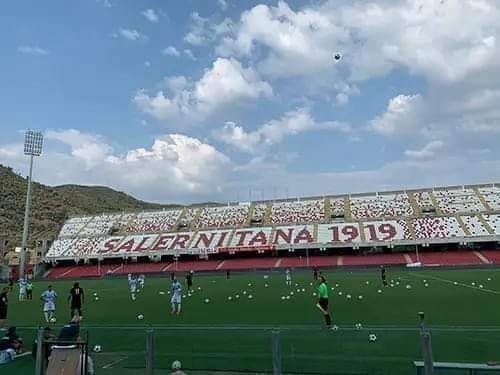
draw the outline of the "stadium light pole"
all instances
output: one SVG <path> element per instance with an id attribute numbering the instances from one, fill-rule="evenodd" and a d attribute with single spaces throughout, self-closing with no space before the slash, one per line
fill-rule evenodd
<path id="1" fill-rule="evenodd" d="M 24 150 L 24 155 L 30 156 L 30 165 L 28 181 L 26 200 L 25 210 L 23 231 L 21 249 L 19 276 L 21 277 L 25 277 L 25 262 L 29 222 L 29 217 L 31 202 L 31 185 L 34 156 L 40 156 L 42 152 L 43 140 L 43 133 L 29 130 L 25 133 Z"/>

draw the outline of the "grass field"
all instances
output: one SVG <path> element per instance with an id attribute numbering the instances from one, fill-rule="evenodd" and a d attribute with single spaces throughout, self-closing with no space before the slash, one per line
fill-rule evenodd
<path id="1" fill-rule="evenodd" d="M 432 332 L 434 359 L 440 361 L 475 362 L 500 361 L 498 346 L 500 339 L 500 269 L 475 270 L 388 270 L 388 280 L 394 280 L 394 287 L 381 288 L 378 271 L 326 271 L 334 320 L 341 328 L 336 332 L 323 330 L 321 313 L 314 307 L 316 286 L 312 284 L 311 272 L 293 273 L 293 287 L 286 287 L 283 274 L 271 273 L 267 279 L 260 273 L 233 275 L 229 281 L 223 276 L 194 276 L 195 294 L 183 300 L 183 313 L 180 317 L 170 315 L 169 294 L 159 295 L 160 291 L 169 291 L 169 278 L 147 278 L 145 289 L 134 303 L 129 299 L 127 279 L 87 280 L 81 282 L 88 296 L 84 310 L 84 331 L 88 332 L 91 345 L 99 344 L 105 350 L 94 357 L 100 374 L 143 374 L 146 327 L 152 325 L 155 332 L 155 367 L 164 371 L 174 359 L 180 359 L 190 372 L 206 373 L 210 370 L 237 370 L 258 373 L 270 372 L 272 367 L 271 330 L 278 327 L 283 367 L 285 373 L 350 374 L 413 374 L 412 361 L 421 358 L 417 313 L 424 310 Z M 23 327 L 21 331 L 27 342 L 35 336 L 34 326 L 42 324 L 42 307 L 38 297 L 46 286 L 47 282 L 36 282 L 34 301 L 19 303 L 12 294 L 8 324 Z M 58 325 L 69 319 L 69 309 L 65 301 L 72 281 L 53 282 L 54 289 L 60 294 L 57 309 Z M 33 373 L 33 362 L 29 357 L 0 369 L 1 373 L 21 375 Z M 377 342 L 368 342 L 369 333 L 377 334 Z M 364 329 L 356 330 L 355 323 L 361 323 Z M 144 314 L 144 321 L 136 319 L 139 314 Z M 280 298 L 286 295 L 291 296 L 287 301 Z M 95 300 L 93 293 L 98 293 L 99 300 Z"/>

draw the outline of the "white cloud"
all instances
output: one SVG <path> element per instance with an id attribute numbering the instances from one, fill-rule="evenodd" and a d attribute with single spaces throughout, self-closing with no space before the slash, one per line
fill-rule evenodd
<path id="1" fill-rule="evenodd" d="M 254 99 L 271 96 L 273 92 L 271 87 L 267 82 L 260 80 L 257 73 L 251 68 L 244 68 L 238 60 L 218 58 L 213 64 L 211 68 L 206 70 L 200 80 L 194 83 L 185 81 L 188 85 L 182 89 L 174 89 L 171 96 L 166 95 L 162 90 L 155 95 L 151 96 L 144 90 L 138 91 L 133 100 L 142 111 L 151 115 L 160 120 L 186 116 L 192 119 L 203 119 L 223 107 L 231 103 L 235 103 L 243 99 Z"/>
<path id="2" fill-rule="evenodd" d="M 42 56 L 50 54 L 49 53 L 49 51 L 40 47 L 36 46 L 32 46 L 25 45 L 17 47 L 18 52 L 25 54 L 36 55 Z"/>
<path id="3" fill-rule="evenodd" d="M 190 17 L 191 21 L 190 31 L 186 35 L 184 38 L 184 41 L 190 44 L 195 46 L 199 46 L 205 43 L 208 39 L 207 32 L 205 28 L 208 20 L 200 16 L 197 12 L 193 12 Z"/>
<path id="4" fill-rule="evenodd" d="M 215 136 L 221 141 L 231 146 L 235 149 L 239 151 L 251 153 L 260 153 L 272 146 L 281 142 L 288 136 L 300 134 L 306 132 L 324 129 L 333 130 L 346 133 L 350 131 L 350 125 L 338 122 L 317 122 L 311 115 L 309 109 L 305 108 L 301 108 L 286 113 L 278 120 L 272 120 L 264 124 L 256 130 L 247 132 L 243 127 L 239 126 L 233 122 L 227 122 L 223 128 L 215 132 Z"/>
<path id="5" fill-rule="evenodd" d="M 183 51 L 186 56 L 190 59 L 194 61 L 196 61 L 196 58 L 193 53 L 190 49 L 184 49 Z"/>
<path id="6" fill-rule="evenodd" d="M 111 8 L 113 6 L 111 2 L 109 1 L 111 0 L 96 0 L 96 2 L 101 4 L 105 7 L 107 8 Z"/>
<path id="7" fill-rule="evenodd" d="M 372 120 L 370 124 L 370 129 L 377 132 L 387 135 L 391 135 L 411 132 L 419 128 L 422 124 L 420 123 L 421 117 L 421 112 L 422 96 L 418 95 L 399 95 L 391 99 L 388 104 L 386 112 Z"/>
<path id="8" fill-rule="evenodd" d="M 71 184 L 75 183 L 97 185 L 107 185 L 133 194 L 143 199 L 170 201 L 191 199 L 217 194 L 224 181 L 224 176 L 231 166 L 231 161 L 214 147 L 195 138 L 180 134 L 169 134 L 157 137 L 149 147 L 132 149 L 122 154 L 115 153 L 102 136 L 86 134 L 74 129 L 48 131 L 46 134 L 47 142 L 43 156 L 37 159 L 35 178 L 49 184 Z M 25 170 L 26 160 L 22 153 L 22 144 L 14 144 L 4 145 L 0 144 L 0 157 L 2 162 L 12 166 L 18 170 Z M 69 150 L 56 151 L 58 145 L 68 145 Z"/>
<path id="9" fill-rule="evenodd" d="M 120 28 L 117 35 L 115 36 L 120 36 L 126 39 L 131 41 L 135 41 L 143 39 L 146 39 L 146 36 L 140 32 L 134 29 L 128 29 Z"/>
<path id="10" fill-rule="evenodd" d="M 159 21 L 159 16 L 154 9 L 148 9 L 141 12 L 141 14 L 148 20 L 153 23 L 158 23 Z"/>
<path id="11" fill-rule="evenodd" d="M 226 10 L 228 5 L 226 0 L 217 0 L 217 4 L 221 10 L 225 11 Z"/>
<path id="12" fill-rule="evenodd" d="M 435 158 L 437 156 L 437 152 L 442 150 L 444 146 L 444 142 L 440 140 L 436 140 L 428 143 L 420 150 L 406 150 L 405 153 L 406 156 L 412 159 L 423 160 Z"/>
<path id="13" fill-rule="evenodd" d="M 178 57 L 180 56 L 180 52 L 173 46 L 168 46 L 167 48 L 163 49 L 162 54 L 165 55 L 176 57 Z"/>

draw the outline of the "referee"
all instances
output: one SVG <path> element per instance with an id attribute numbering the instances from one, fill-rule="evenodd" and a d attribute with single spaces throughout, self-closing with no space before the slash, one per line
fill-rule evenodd
<path id="1" fill-rule="evenodd" d="M 319 276 L 319 282 L 318 293 L 319 297 L 318 302 L 316 306 L 321 310 L 324 316 L 325 321 L 327 329 L 328 328 L 330 328 L 332 323 L 331 317 L 328 308 L 328 287 L 326 284 L 326 280 L 323 276 Z"/>

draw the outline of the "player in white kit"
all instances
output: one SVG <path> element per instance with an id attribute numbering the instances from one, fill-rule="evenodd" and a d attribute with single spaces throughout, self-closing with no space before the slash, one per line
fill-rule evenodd
<path id="1" fill-rule="evenodd" d="M 128 279 L 129 287 L 131 298 L 134 302 L 136 299 L 136 294 L 138 281 L 133 275 L 129 274 Z"/>
<path id="2" fill-rule="evenodd" d="M 57 293 L 53 290 L 51 285 L 49 285 L 47 290 L 43 292 L 42 296 L 41 294 L 41 299 L 44 303 L 43 310 L 46 322 L 49 323 L 54 323 L 55 321 L 55 313 L 56 307 L 55 303 L 57 299 Z"/>
<path id="3" fill-rule="evenodd" d="M 288 267 L 285 272 L 286 281 L 286 285 L 289 286 L 293 285 L 292 284 L 291 270 Z"/>
<path id="4" fill-rule="evenodd" d="M 181 311 L 182 290 L 182 286 L 180 282 L 175 278 L 174 279 L 171 288 L 171 303 L 172 309 L 171 313 L 179 315 Z"/>
<path id="5" fill-rule="evenodd" d="M 138 279 L 138 283 L 139 289 L 138 287 L 138 292 L 142 291 L 144 289 L 145 281 L 145 276 L 146 275 L 143 274 L 139 275 Z"/>
<path id="6" fill-rule="evenodd" d="M 23 301 L 27 299 L 27 282 L 25 278 L 21 277 L 19 280 L 19 301 Z"/>

